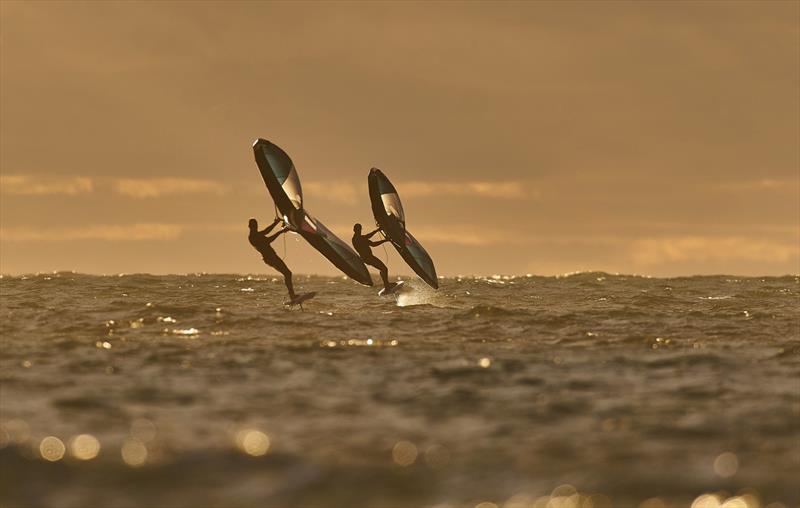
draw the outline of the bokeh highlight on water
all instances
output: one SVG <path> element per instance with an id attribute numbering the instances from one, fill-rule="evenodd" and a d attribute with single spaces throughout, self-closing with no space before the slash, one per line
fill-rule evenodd
<path id="1" fill-rule="evenodd" d="M 442 279 L 438 292 L 413 279 L 396 301 L 343 278 L 297 276 L 297 287 L 319 293 L 302 311 L 282 308 L 285 287 L 271 276 L 211 275 L 162 276 L 144 275 L 94 276 L 64 272 L 0 278 L 0 505 L 10 507 L 265 506 L 551 508 L 663 507 L 794 508 L 800 503 L 800 289 L 799 277 L 752 278 L 718 276 L 662 279 L 593 273 L 556 277 L 462 277 Z"/>

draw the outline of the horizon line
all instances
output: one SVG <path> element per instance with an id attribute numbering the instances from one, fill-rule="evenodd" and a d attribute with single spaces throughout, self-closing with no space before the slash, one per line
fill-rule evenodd
<path id="1" fill-rule="evenodd" d="M 508 273 L 482 274 L 473 273 L 467 274 L 443 275 L 436 276 L 439 280 L 473 278 L 471 279 L 486 279 L 505 280 L 521 278 L 561 278 L 591 274 L 616 277 L 632 277 L 652 279 L 672 279 L 702 277 L 771 278 L 800 277 L 800 273 L 787 273 L 779 275 L 762 275 L 722 273 L 675 275 L 669 276 L 660 276 L 638 273 L 609 272 L 601 270 L 581 270 L 548 275 L 529 273 L 514 274 Z M 99 273 L 81 272 L 74 270 L 50 270 L 46 271 L 13 273 L 0 272 L 0 279 L 33 276 L 53 275 L 60 276 L 64 274 L 101 277 L 151 276 L 156 277 L 181 276 L 211 276 L 268 277 L 276 279 L 280 279 L 280 274 L 253 272 L 213 272 L 195 271 L 179 273 L 173 272 L 154 273 L 150 272 L 133 272 Z M 353 280 L 345 275 L 337 275 L 310 273 L 294 273 L 293 277 L 313 277 L 348 280 Z M 415 275 L 403 274 L 396 274 L 395 278 L 411 279 L 419 277 Z"/>

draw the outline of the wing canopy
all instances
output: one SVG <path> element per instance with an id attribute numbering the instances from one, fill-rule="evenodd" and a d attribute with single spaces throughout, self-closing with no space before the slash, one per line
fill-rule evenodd
<path id="1" fill-rule="evenodd" d="M 385 175 L 378 168 L 373 168 L 370 172 L 370 182 L 374 182 L 375 192 L 380 197 L 380 201 L 383 207 L 383 212 L 387 215 L 392 216 L 402 223 L 406 221 L 401 201 L 395 188 Z"/>
<path id="2" fill-rule="evenodd" d="M 373 282 L 364 263 L 351 247 L 338 237 L 321 222 L 304 211 L 298 211 L 291 219 L 292 225 L 297 231 L 302 236 L 316 249 L 344 273 L 361 284 L 372 286 Z"/>
<path id="3" fill-rule="evenodd" d="M 298 174 L 290 157 L 278 146 L 264 139 L 258 139 L 253 146 L 256 161 L 264 181 L 273 199 L 282 215 L 287 216 L 291 214 L 293 209 L 298 210 L 303 208 L 302 190 Z"/>

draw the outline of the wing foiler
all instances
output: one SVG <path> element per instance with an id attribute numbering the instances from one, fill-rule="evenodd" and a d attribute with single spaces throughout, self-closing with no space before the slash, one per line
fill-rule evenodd
<path id="1" fill-rule="evenodd" d="M 295 167 L 289 156 L 279 146 L 260 138 L 253 145 L 255 159 L 263 179 L 272 198 L 285 223 L 295 231 L 346 275 L 361 284 L 372 286 L 373 282 L 365 265 L 353 249 L 340 239 L 323 224 L 312 216 L 304 209 L 301 184 Z"/>
<path id="2" fill-rule="evenodd" d="M 438 289 L 438 280 L 433 262 L 427 252 L 406 228 L 404 211 L 396 189 L 385 175 L 378 168 L 371 168 L 368 178 L 368 182 L 371 205 L 374 217 L 377 223 L 405 261 L 421 279 L 433 288 Z"/>

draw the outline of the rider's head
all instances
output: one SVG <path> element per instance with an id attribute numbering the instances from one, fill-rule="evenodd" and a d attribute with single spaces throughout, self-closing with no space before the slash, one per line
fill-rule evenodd
<path id="1" fill-rule="evenodd" d="M 356 223 L 353 228 L 354 232 L 358 234 L 360 234 L 362 229 L 362 225 L 360 223 Z"/>
<path id="2" fill-rule="evenodd" d="M 249 219 L 248 225 L 251 230 L 253 229 L 257 229 L 258 225 L 257 220 L 254 218 L 250 218 L 252 219 Z"/>

